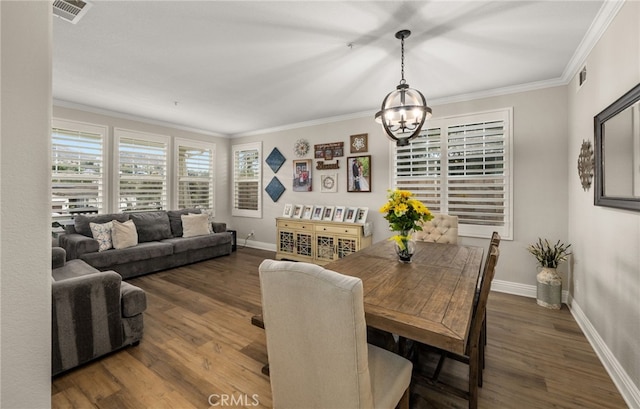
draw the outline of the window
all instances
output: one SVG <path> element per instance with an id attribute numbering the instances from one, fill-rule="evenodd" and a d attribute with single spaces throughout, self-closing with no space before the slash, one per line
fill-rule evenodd
<path id="1" fill-rule="evenodd" d="M 238 216 L 254 217 L 261 218 L 261 142 L 238 145 L 232 146 L 233 164 L 233 201 L 232 216 Z"/>
<path id="2" fill-rule="evenodd" d="M 115 129 L 114 134 L 116 139 L 117 169 L 117 208 L 120 212 L 167 209 L 167 161 L 168 137 L 119 129 Z"/>
<path id="3" fill-rule="evenodd" d="M 434 212 L 459 216 L 459 233 L 466 236 L 479 237 L 489 237 L 493 231 L 498 231 L 505 240 L 512 238 L 512 141 L 512 109 L 506 109 L 470 115 L 432 120 L 424 131 L 407 146 L 394 148 L 394 184 L 397 188 L 410 190 Z"/>
<path id="4" fill-rule="evenodd" d="M 215 144 L 207 143 L 201 143 L 189 140 L 176 139 L 176 154 L 177 200 L 179 209 L 188 208 L 201 208 L 214 209 L 214 170 Z"/>
<path id="5" fill-rule="evenodd" d="M 104 153 L 105 139 L 107 132 L 106 127 L 76 122 L 53 119 L 52 125 L 52 215 L 54 220 L 68 218 L 76 214 L 89 213 L 99 213 L 104 211 L 105 167 Z"/>

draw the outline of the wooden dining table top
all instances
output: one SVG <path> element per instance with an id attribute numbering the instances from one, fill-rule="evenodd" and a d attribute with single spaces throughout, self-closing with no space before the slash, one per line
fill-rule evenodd
<path id="1" fill-rule="evenodd" d="M 416 242 L 416 250 L 410 264 L 399 263 L 392 241 L 384 240 L 346 257 L 327 264 L 325 268 L 347 275 L 358 277 L 363 281 L 365 318 L 367 325 L 458 354 L 464 353 L 469 333 L 474 297 L 482 263 L 483 248 L 473 246 L 420 242 Z"/>

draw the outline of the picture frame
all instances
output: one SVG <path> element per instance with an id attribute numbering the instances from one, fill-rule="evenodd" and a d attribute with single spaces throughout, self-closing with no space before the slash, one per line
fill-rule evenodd
<path id="1" fill-rule="evenodd" d="M 321 175 L 321 192 L 326 193 L 336 193 L 338 190 L 338 173 L 332 173 L 330 174 L 325 174 Z"/>
<path id="2" fill-rule="evenodd" d="M 301 159 L 299 160 L 293 160 L 293 191 L 298 192 L 308 192 L 312 191 L 312 159 Z"/>
<path id="3" fill-rule="evenodd" d="M 356 222 L 358 223 L 362 223 L 362 224 L 366 223 L 366 221 L 369 209 L 366 207 L 361 207 L 363 208 L 359 208 L 357 212 Z"/>
<path id="4" fill-rule="evenodd" d="M 295 218 L 300 219 L 302 216 L 303 209 L 303 205 L 295 205 L 293 209 L 292 218 Z"/>
<path id="5" fill-rule="evenodd" d="M 343 222 L 355 223 L 356 218 L 358 213 L 358 208 L 347 208 L 345 212 L 344 218 Z"/>
<path id="6" fill-rule="evenodd" d="M 350 135 L 350 153 L 363 153 L 368 151 L 368 134 L 365 133 L 363 134 Z"/>
<path id="7" fill-rule="evenodd" d="M 324 215 L 323 213 L 324 211 L 324 206 L 314 206 L 312 216 L 312 220 L 322 220 Z"/>
<path id="8" fill-rule="evenodd" d="M 321 220 L 328 221 L 333 221 L 333 218 L 335 210 L 335 206 L 325 206 L 323 214 L 323 219 Z"/>
<path id="9" fill-rule="evenodd" d="M 285 204 L 282 217 L 285 217 L 290 218 L 293 216 L 293 212 L 294 208 L 293 204 Z"/>
<path id="10" fill-rule="evenodd" d="M 313 212 L 313 206 L 311 205 L 305 205 L 303 209 L 301 218 L 310 220 L 312 216 Z"/>
<path id="11" fill-rule="evenodd" d="M 333 218 L 333 221 L 340 222 L 341 222 L 344 220 L 345 210 L 346 209 L 345 206 L 336 206 Z"/>
<path id="12" fill-rule="evenodd" d="M 372 177 L 371 176 L 371 155 L 364 155 L 362 156 L 356 156 L 348 157 L 347 162 L 347 192 L 371 192 Z"/>

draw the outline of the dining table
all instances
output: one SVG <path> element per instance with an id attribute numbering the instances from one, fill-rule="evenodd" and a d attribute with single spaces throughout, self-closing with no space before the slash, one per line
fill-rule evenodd
<path id="1" fill-rule="evenodd" d="M 325 268 L 344 274 L 360 278 L 363 283 L 364 307 L 367 325 L 411 340 L 416 341 L 458 354 L 463 354 L 468 340 L 476 290 L 480 274 L 484 248 L 458 244 L 433 243 L 417 241 L 415 252 L 410 263 L 400 262 L 394 248 L 393 241 L 383 240 L 348 256 L 326 264 Z"/>

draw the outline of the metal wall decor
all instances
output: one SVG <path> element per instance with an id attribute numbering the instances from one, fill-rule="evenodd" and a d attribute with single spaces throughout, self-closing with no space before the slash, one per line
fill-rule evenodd
<path id="1" fill-rule="evenodd" d="M 274 173 L 277 173 L 280 168 L 286 159 L 278 149 L 279 148 L 274 148 L 265 160 Z"/>
<path id="2" fill-rule="evenodd" d="M 584 140 L 583 141 L 577 163 L 578 172 L 580 179 L 582 187 L 586 192 L 590 189 L 592 181 L 594 174 L 594 153 L 592 145 L 590 141 Z"/>
<path id="3" fill-rule="evenodd" d="M 304 139 L 299 139 L 295 142 L 294 147 L 294 153 L 299 157 L 303 157 L 308 153 L 310 146 L 308 141 Z"/>

